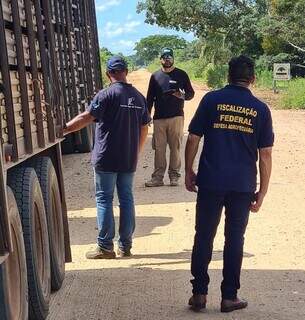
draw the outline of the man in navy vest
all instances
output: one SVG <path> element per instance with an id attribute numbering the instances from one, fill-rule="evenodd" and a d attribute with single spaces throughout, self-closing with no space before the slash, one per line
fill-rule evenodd
<path id="1" fill-rule="evenodd" d="M 94 169 L 95 177 L 97 212 L 98 227 L 99 231 L 96 249 L 87 253 L 86 258 L 91 259 L 111 259 L 116 257 L 113 245 L 113 239 L 115 235 L 115 225 L 113 211 L 113 194 L 116 186 L 120 205 L 120 219 L 118 249 L 118 256 L 125 257 L 131 256 L 132 238 L 135 227 L 135 211 L 133 195 L 133 184 L 139 153 L 143 147 L 148 131 L 148 125 L 151 120 L 147 108 L 146 100 L 140 92 L 127 82 L 127 65 L 123 58 L 114 55 L 107 63 L 107 75 L 111 82 L 110 86 L 97 94 L 86 111 L 73 119 L 67 124 L 66 133 L 77 131 L 95 121 L 96 122 L 95 143 L 92 155 L 92 162 Z"/>
<path id="2" fill-rule="evenodd" d="M 191 282 L 193 286 L 193 295 L 189 301 L 189 305 L 196 311 L 206 307 L 209 279 L 208 268 L 212 255 L 213 243 L 223 208 L 225 208 L 225 234 L 223 278 L 221 289 L 222 294 L 221 311 L 228 312 L 247 307 L 247 301 L 238 298 L 237 292 L 240 287 L 240 274 L 243 256 L 244 235 L 246 230 L 250 211 L 258 212 L 267 193 L 272 165 L 272 148 L 274 141 L 271 113 L 268 107 L 251 93 L 249 86 L 255 81 L 254 66 L 252 60 L 244 56 L 240 56 L 231 60 L 229 64 L 229 85 L 220 90 L 208 93 L 202 100 L 189 126 L 189 135 L 185 151 L 186 169 L 185 185 L 188 191 L 198 192 L 196 212 L 196 231 L 192 255 L 191 271 L 194 278 Z M 198 148 L 201 137 L 205 137 L 197 175 L 193 170 L 193 164 Z M 259 161 L 260 184 L 258 192 L 256 192 L 257 160 Z"/>

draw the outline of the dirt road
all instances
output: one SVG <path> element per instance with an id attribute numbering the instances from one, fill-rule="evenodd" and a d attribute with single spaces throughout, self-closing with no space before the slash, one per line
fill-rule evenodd
<path id="1" fill-rule="evenodd" d="M 247 233 L 240 296 L 249 299 L 249 309 L 226 315 L 219 313 L 219 289 L 221 278 L 223 239 L 223 220 L 215 240 L 213 259 L 210 268 L 211 281 L 208 308 L 205 313 L 195 314 L 188 310 L 186 303 L 191 293 L 189 281 L 190 256 L 194 232 L 194 218 L 195 196 L 186 192 L 183 185 L 174 188 L 167 186 L 151 190 L 144 187 L 144 182 L 149 179 L 152 170 L 153 156 L 151 149 L 151 138 L 149 138 L 137 172 L 135 187 L 137 222 L 132 258 L 103 261 L 90 261 L 85 259 L 85 252 L 95 246 L 95 239 L 97 234 L 92 172 L 89 155 L 72 155 L 64 157 L 65 180 L 68 202 L 73 259 L 73 263 L 66 265 L 66 278 L 63 288 L 52 297 L 52 305 L 49 319 L 56 320 L 98 320 L 175 320 L 181 319 L 280 320 L 305 320 L 305 150 L 304 146 L 305 128 L 305 112 L 281 111 L 273 110 L 274 124 L 276 135 L 276 142 L 274 150 L 274 169 L 269 193 L 263 208 L 259 214 L 251 214 L 249 226 Z M 144 69 L 130 74 L 130 81 L 144 93 L 150 76 Z M 204 93 L 204 88 L 195 85 L 196 95 L 194 100 L 186 104 L 186 127 L 200 100 Z M 272 105 L 272 93 L 264 92 L 264 96 Z M 115 210 L 116 216 L 118 212 L 117 206 Z"/>

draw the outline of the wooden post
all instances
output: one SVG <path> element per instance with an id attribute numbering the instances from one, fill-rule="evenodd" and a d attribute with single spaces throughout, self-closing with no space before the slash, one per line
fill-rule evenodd
<path id="1" fill-rule="evenodd" d="M 277 87 L 276 84 L 276 80 L 273 80 L 273 89 L 274 93 L 278 93 Z"/>

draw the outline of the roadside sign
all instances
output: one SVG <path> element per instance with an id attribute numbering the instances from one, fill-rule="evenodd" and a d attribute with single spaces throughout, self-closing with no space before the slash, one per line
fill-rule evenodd
<path id="1" fill-rule="evenodd" d="M 290 70 L 291 70 L 290 63 L 275 63 L 274 65 L 274 69 L 273 76 L 274 80 L 289 80 L 291 79 L 291 75 Z"/>

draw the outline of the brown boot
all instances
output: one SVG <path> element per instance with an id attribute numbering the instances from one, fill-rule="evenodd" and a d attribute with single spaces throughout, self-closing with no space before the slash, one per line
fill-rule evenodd
<path id="1" fill-rule="evenodd" d="M 242 299 L 237 298 L 233 300 L 223 299 L 221 302 L 221 312 L 227 313 L 228 312 L 232 312 L 232 311 L 246 308 L 248 306 L 248 302 L 247 301 Z"/>
<path id="2" fill-rule="evenodd" d="M 205 295 L 199 294 L 195 294 L 190 298 L 188 303 L 192 310 L 196 312 L 200 312 L 199 311 L 206 308 L 207 298 L 207 296 Z"/>
<path id="3" fill-rule="evenodd" d="M 131 250 L 129 249 L 123 249 L 119 248 L 117 252 L 117 254 L 120 258 L 131 257 L 132 255 Z"/>
<path id="4" fill-rule="evenodd" d="M 95 249 L 86 253 L 86 258 L 89 259 L 115 259 L 116 256 L 114 251 L 104 249 L 98 246 Z"/>
<path id="5" fill-rule="evenodd" d="M 159 179 L 152 178 L 151 180 L 146 182 L 145 185 L 147 187 L 157 187 L 164 186 L 164 182 L 161 180 L 157 180 Z"/>
<path id="6" fill-rule="evenodd" d="M 170 186 L 178 186 L 179 184 L 179 178 L 177 177 L 173 177 L 171 178 L 170 179 Z"/>

